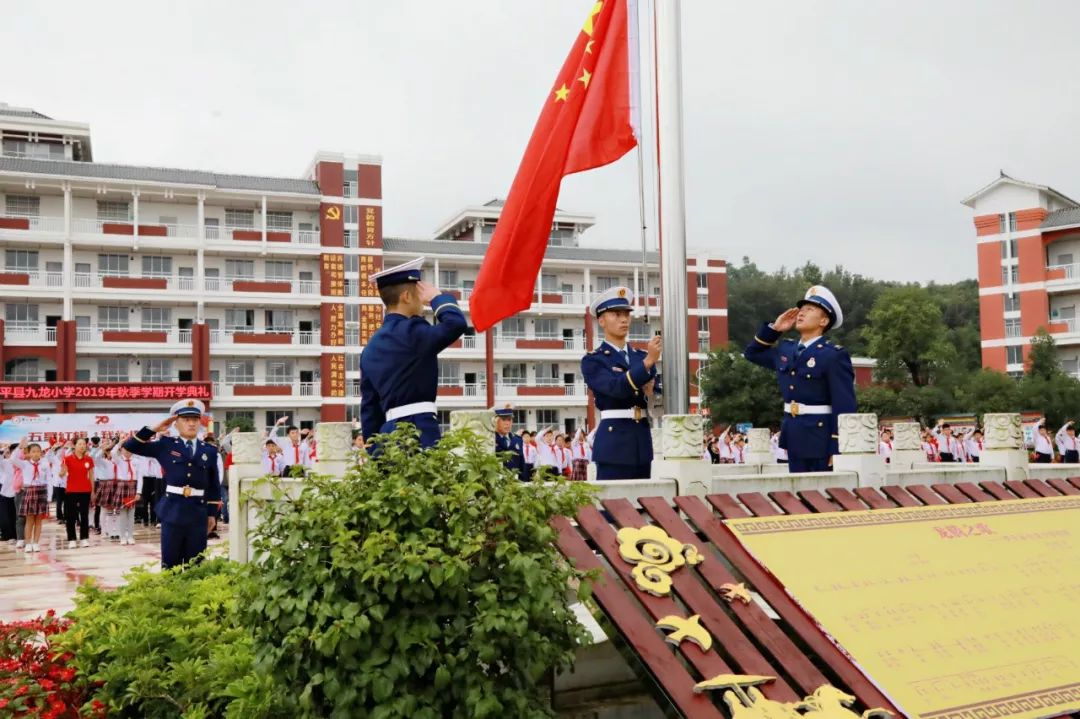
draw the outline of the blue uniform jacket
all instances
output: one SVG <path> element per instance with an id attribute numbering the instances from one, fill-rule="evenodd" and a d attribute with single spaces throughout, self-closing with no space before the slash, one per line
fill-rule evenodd
<path id="1" fill-rule="evenodd" d="M 794 340 L 779 340 L 781 334 L 766 323 L 744 351 L 745 358 L 767 369 L 776 370 L 783 401 L 811 405 L 831 405 L 832 413 L 828 415 L 784 415 L 779 444 L 793 457 L 810 459 L 829 457 L 838 453 L 838 415 L 855 412 L 857 407 L 854 386 L 854 374 L 849 353 L 823 338 L 813 342 L 795 359 L 798 343 Z"/>
<path id="2" fill-rule="evenodd" d="M 151 442 L 154 432 L 145 426 L 123 443 L 123 447 L 133 454 L 156 459 L 161 466 L 165 484 L 180 487 L 188 486 L 206 491 L 202 497 L 166 493 L 156 503 L 155 510 L 160 521 L 175 524 L 200 524 L 204 529 L 208 514 L 207 503 L 221 500 L 221 480 L 218 473 L 218 453 L 216 448 L 197 439 L 194 455 L 190 457 L 181 437 L 167 436 Z"/>
<path id="3" fill-rule="evenodd" d="M 522 437 L 512 434 L 505 436 L 495 432 L 495 450 L 497 453 L 510 452 L 511 456 L 506 459 L 503 465 L 508 469 L 516 473 L 518 477 L 524 481 L 528 480 L 524 473 L 525 469 Z"/>
<path id="4" fill-rule="evenodd" d="M 361 431 L 366 442 L 375 434 L 393 432 L 397 422 L 386 422 L 386 410 L 419 402 L 434 402 L 437 394 L 438 372 L 437 355 L 462 335 L 467 327 L 465 316 L 452 295 L 442 294 L 432 300 L 435 325 L 418 316 L 409 318 L 397 313 L 386 314 L 381 327 L 374 333 L 361 355 Z M 414 416 L 408 420 L 421 429 L 423 446 L 429 446 L 439 439 L 437 416 Z"/>
<path id="5" fill-rule="evenodd" d="M 596 408 L 601 410 L 641 408 L 642 420 L 629 419 L 600 420 L 593 442 L 593 461 L 599 464 L 618 464 L 641 465 L 650 463 L 653 458 L 652 439 L 648 419 L 648 399 L 642 389 L 645 384 L 657 376 L 656 366 L 647 369 L 643 363 L 648 352 L 628 347 L 630 359 L 629 366 L 619 351 L 605 341 L 595 350 L 582 358 L 581 369 L 586 385 L 593 392 Z"/>

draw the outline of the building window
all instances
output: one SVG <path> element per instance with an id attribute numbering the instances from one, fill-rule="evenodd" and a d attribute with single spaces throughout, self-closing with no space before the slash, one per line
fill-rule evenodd
<path id="1" fill-rule="evenodd" d="M 266 328 L 266 332 L 291 333 L 295 325 L 295 313 L 291 310 L 265 310 L 264 315 Z"/>
<path id="2" fill-rule="evenodd" d="M 225 328 L 227 332 L 252 332 L 254 328 L 254 310 L 246 309 L 226 309 L 225 314 Z"/>
<path id="3" fill-rule="evenodd" d="M 558 322 L 556 318 L 541 318 L 534 321 L 534 330 L 536 339 L 560 339 L 559 333 Z"/>
<path id="4" fill-rule="evenodd" d="M 1008 226 L 1007 228 L 1009 232 L 1017 232 L 1017 220 L 1015 212 L 1010 212 L 1007 216 Z"/>
<path id="5" fill-rule="evenodd" d="M 358 223 L 358 207 L 354 205 L 345 205 L 343 209 L 343 220 L 345 223 L 356 224 Z"/>
<path id="6" fill-rule="evenodd" d="M 1020 319 L 1005 319 L 1005 336 L 1009 338 L 1021 337 L 1021 330 Z"/>
<path id="7" fill-rule="evenodd" d="M 538 430 L 548 427 L 554 427 L 558 434 L 559 421 L 558 410 L 552 409 L 536 409 L 537 426 Z"/>
<path id="8" fill-rule="evenodd" d="M 596 276 L 594 279 L 596 292 L 601 292 L 620 285 L 620 278 L 612 276 Z"/>
<path id="9" fill-rule="evenodd" d="M 698 352 L 700 353 L 707 354 L 710 350 L 710 339 L 708 333 L 699 334 L 698 341 Z"/>
<path id="10" fill-rule="evenodd" d="M 293 227 L 293 217 L 292 212 L 284 211 L 268 211 L 266 214 L 266 221 L 267 229 L 273 231 L 291 231 Z"/>
<path id="11" fill-rule="evenodd" d="M 1007 284 L 1010 282 L 1017 283 L 1018 279 L 1018 268 L 1015 264 L 1001 267 L 1002 277 L 1002 284 Z"/>
<path id="12" fill-rule="evenodd" d="M 87 382 L 91 381 L 91 371 L 88 369 L 77 369 L 76 372 L 75 380 L 81 382 Z"/>
<path id="13" fill-rule="evenodd" d="M 14 303 L 7 303 L 5 306 L 5 322 L 9 329 L 35 329 L 38 327 L 39 317 L 38 311 L 40 307 L 36 304 Z"/>
<path id="14" fill-rule="evenodd" d="M 507 363 L 502 365 L 502 383 L 513 386 L 526 384 L 527 378 L 526 363 Z"/>
<path id="15" fill-rule="evenodd" d="M 98 360 L 97 381 L 102 382 L 129 382 L 128 362 L 127 358 L 102 358 Z"/>
<path id="16" fill-rule="evenodd" d="M 37 358 L 21 358 L 8 361 L 5 365 L 4 372 L 5 381 L 22 382 L 35 382 L 40 381 L 39 363 Z"/>
<path id="17" fill-rule="evenodd" d="M 143 331 L 169 331 L 171 328 L 171 309 L 159 307 L 142 307 L 141 327 Z"/>
<path id="18" fill-rule="evenodd" d="M 562 246 L 573 246 L 574 242 L 574 230 L 569 228 L 553 228 L 549 236 L 549 246 L 559 247 Z"/>
<path id="19" fill-rule="evenodd" d="M 359 323 L 360 316 L 359 305 L 353 304 L 347 304 L 345 307 L 345 319 L 346 323 Z"/>
<path id="20" fill-rule="evenodd" d="M 511 317 L 501 321 L 500 326 L 500 332 L 503 337 L 507 339 L 512 339 L 523 338 L 525 335 L 525 328 L 524 319 L 520 317 Z"/>
<path id="21" fill-rule="evenodd" d="M 1004 260 L 1018 258 L 1018 239 L 1009 239 L 1001 242 L 1001 258 Z"/>
<path id="22" fill-rule="evenodd" d="M 515 409 L 512 416 L 512 431 L 517 432 L 526 428 L 528 419 L 527 418 L 528 415 L 527 410 Z"/>
<path id="23" fill-rule="evenodd" d="M 38 271 L 39 255 L 37 251 L 27 250 L 10 250 L 5 250 L 5 268 L 6 272 L 27 273 Z"/>
<path id="24" fill-rule="evenodd" d="M 437 419 L 441 433 L 445 433 L 449 431 L 450 423 L 450 410 L 437 410 Z"/>
<path id="25" fill-rule="evenodd" d="M 1004 300 L 1004 311 L 1009 312 L 1020 311 L 1020 302 L 1019 297 L 1016 293 L 1012 295 L 1005 295 Z"/>
<path id="26" fill-rule="evenodd" d="M 174 376 L 173 371 L 172 360 L 164 358 L 152 358 L 143 360 L 142 369 L 142 380 L 148 382 L 167 382 L 172 381 Z"/>
<path id="27" fill-rule="evenodd" d="M 97 201 L 97 220 L 107 222 L 121 222 L 125 223 L 131 221 L 130 203 L 126 201 Z"/>
<path id="28" fill-rule="evenodd" d="M 253 229 L 255 227 L 254 220 L 254 210 L 225 208 L 225 224 L 227 228 Z"/>
<path id="29" fill-rule="evenodd" d="M 557 293 L 560 291 L 558 279 L 557 275 L 551 274 L 542 274 L 540 277 L 540 289 L 542 293 L 549 294 Z"/>
<path id="30" fill-rule="evenodd" d="M 253 279 L 255 275 L 254 272 L 254 260 L 226 259 L 226 277 L 230 279 Z"/>
<path id="31" fill-rule="evenodd" d="M 128 276 L 129 272 L 129 257 L 125 254 L 98 254 L 98 270 L 99 274 L 109 276 Z"/>
<path id="32" fill-rule="evenodd" d="M 1075 377 L 1080 369 L 1080 361 L 1075 357 L 1071 358 L 1063 359 L 1060 360 L 1060 367 L 1065 373 Z"/>
<path id="33" fill-rule="evenodd" d="M 699 333 L 709 333 L 709 317 L 705 316 L 699 316 L 697 319 L 697 327 Z"/>
<path id="34" fill-rule="evenodd" d="M 358 230 L 352 229 L 346 229 L 344 232 L 344 248 L 355 248 L 359 247 L 358 236 Z"/>
<path id="35" fill-rule="evenodd" d="M 345 364 L 346 372 L 360 372 L 360 353 L 347 353 L 345 356 Z"/>
<path id="36" fill-rule="evenodd" d="M 696 286 L 698 290 L 708 290 L 708 274 L 699 271 L 696 275 Z"/>
<path id="37" fill-rule="evenodd" d="M 456 288 L 459 286 L 458 277 L 458 271 L 454 269 L 447 270 L 442 268 L 439 272 L 438 287 L 441 289 L 452 288 Z"/>
<path id="38" fill-rule="evenodd" d="M 457 386 L 461 384 L 460 364 L 455 361 L 438 360 L 438 384 L 441 386 Z"/>
<path id="39" fill-rule="evenodd" d="M 225 412 L 225 422 L 227 426 L 235 420 L 248 420 L 252 425 L 258 429 L 255 423 L 255 412 L 247 410 L 229 410 Z"/>
<path id="40" fill-rule="evenodd" d="M 344 255 L 344 272 L 357 273 L 359 270 L 359 255 Z"/>
<path id="41" fill-rule="evenodd" d="M 225 382 L 230 385 L 250 385 L 254 384 L 254 360 L 235 360 L 226 362 Z"/>
<path id="42" fill-rule="evenodd" d="M 13 195 L 9 194 L 5 196 L 5 216 L 33 217 L 40 217 L 40 198 L 36 196 Z"/>
<path id="43" fill-rule="evenodd" d="M 275 261 L 267 260 L 265 263 L 265 275 L 267 280 L 286 281 L 291 281 L 293 276 L 293 263 L 290 261 Z"/>
<path id="44" fill-rule="evenodd" d="M 1012 365 L 1021 364 L 1023 360 L 1022 346 L 1006 346 L 1007 364 Z"/>
<path id="45" fill-rule="evenodd" d="M 294 378 L 294 369 L 292 360 L 268 360 L 266 364 L 266 383 L 270 385 L 291 385 Z"/>
<path id="46" fill-rule="evenodd" d="M 551 386 L 559 384 L 559 365 L 556 363 L 537 363 L 534 367 L 535 381 L 538 386 Z"/>
<path id="47" fill-rule="evenodd" d="M 346 180 L 343 184 L 343 197 L 348 198 L 357 198 L 358 186 L 357 181 Z"/>
<path id="48" fill-rule="evenodd" d="M 129 319 L 130 311 L 128 307 L 116 306 L 102 306 L 98 308 L 98 325 L 101 330 L 129 330 Z"/>
<path id="49" fill-rule="evenodd" d="M 172 258 L 168 256 L 143 256 L 141 259 L 143 277 L 162 277 L 169 278 L 172 274 Z"/>

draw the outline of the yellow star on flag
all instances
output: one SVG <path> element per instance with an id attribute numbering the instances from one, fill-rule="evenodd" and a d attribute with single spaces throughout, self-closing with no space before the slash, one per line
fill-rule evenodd
<path id="1" fill-rule="evenodd" d="M 588 54 L 592 54 L 592 47 L 595 42 L 595 41 L 590 39 L 586 44 L 584 52 Z"/>
<path id="2" fill-rule="evenodd" d="M 588 16 L 583 27 L 583 32 L 587 35 L 591 37 L 594 31 L 594 19 L 600 12 L 603 6 L 602 0 L 595 3 Z"/>
<path id="3" fill-rule="evenodd" d="M 569 94 L 569 90 L 564 83 L 562 86 L 555 91 L 555 101 L 566 101 Z"/>
<path id="4" fill-rule="evenodd" d="M 583 75 L 576 80 L 583 83 L 584 87 L 587 88 L 591 79 L 591 74 L 587 70 L 583 68 Z"/>

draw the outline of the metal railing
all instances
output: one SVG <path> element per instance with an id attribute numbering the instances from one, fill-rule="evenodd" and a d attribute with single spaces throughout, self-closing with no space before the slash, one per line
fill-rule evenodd
<path id="1" fill-rule="evenodd" d="M 258 332 L 253 328 L 210 329 L 210 344 L 258 344 L 253 342 L 249 343 L 237 342 L 235 338 L 239 336 L 266 334 L 288 334 L 291 338 L 290 344 L 301 345 L 317 345 L 317 333 L 313 331 L 303 331 L 285 328 L 278 328 L 268 327 Z"/>
<path id="2" fill-rule="evenodd" d="M 1051 265 L 1047 267 L 1047 271 L 1060 269 L 1064 271 L 1064 279 L 1077 279 L 1080 275 L 1080 264 L 1073 263 L 1075 264 Z"/>
<path id="3" fill-rule="evenodd" d="M 236 277 L 204 277 L 204 290 L 210 292 L 235 292 L 234 283 L 239 282 L 276 283 L 288 283 L 291 293 L 305 295 L 318 295 L 320 291 L 319 281 L 315 280 L 294 280 L 290 278 L 283 278 L 267 277 L 259 278 L 252 276 L 240 276 Z"/>
<path id="4" fill-rule="evenodd" d="M 1019 323 L 1015 324 L 1006 323 L 1005 328 L 1005 336 L 1008 338 L 1017 338 L 1022 336 L 1022 330 Z"/>
<path id="5" fill-rule="evenodd" d="M 462 349 L 476 349 L 478 345 L 478 337 L 475 335 L 466 335 L 462 337 Z"/>
<path id="6" fill-rule="evenodd" d="M 233 242 L 233 231 L 258 232 L 261 240 L 262 226 L 257 226 L 206 226 L 205 231 L 206 241 L 217 242 Z M 279 233 L 286 232 L 290 234 L 290 243 L 305 245 L 318 245 L 320 241 L 320 232 L 316 230 L 301 230 L 289 228 L 279 228 L 267 227 L 267 233 Z M 251 240 L 240 240 L 240 242 L 251 242 Z"/>
<path id="7" fill-rule="evenodd" d="M 291 390 L 291 396 L 298 397 L 314 397 L 319 395 L 320 389 L 318 382 L 298 382 L 292 379 L 272 378 L 267 377 L 262 383 L 255 383 L 251 377 L 239 382 L 219 381 L 213 383 L 213 393 L 216 398 L 239 396 L 260 396 L 258 395 L 236 395 L 233 388 L 248 386 L 289 386 Z M 266 395 L 270 396 L 281 396 L 279 395 Z"/>
<path id="8" fill-rule="evenodd" d="M 27 269 L 16 267 L 5 267 L 3 271 L 7 274 L 24 274 L 28 276 L 28 286 L 35 287 L 43 287 L 53 289 L 62 289 L 64 285 L 64 272 L 44 271 L 36 269 Z M 10 287 L 18 287 L 18 285 L 14 285 Z"/>
<path id="9" fill-rule="evenodd" d="M 132 236 L 134 232 L 134 219 L 112 219 L 72 218 L 72 232 L 78 234 L 90 234 L 112 236 Z M 197 225 L 173 223 L 165 223 L 155 222 L 147 218 L 140 218 L 139 225 L 139 237 L 161 237 L 197 239 L 199 234 Z M 105 225 L 124 226 L 132 226 L 132 232 L 110 232 L 106 231 Z"/>

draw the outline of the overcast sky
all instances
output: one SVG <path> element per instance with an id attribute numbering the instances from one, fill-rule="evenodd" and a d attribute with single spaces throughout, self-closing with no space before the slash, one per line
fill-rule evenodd
<path id="1" fill-rule="evenodd" d="M 755 1 L 683 0 L 683 62 L 688 244 L 736 263 L 745 254 L 767 269 L 811 260 L 889 279 L 951 281 L 976 275 L 971 214 L 959 200 L 995 177 L 999 169 L 1080 197 L 1077 151 L 1080 4 L 1071 0 L 881 0 Z M 348 2 L 83 2 L 57 1 L 21 4 L 0 21 L 0 44 L 8 61 L 0 101 L 33 107 L 55 118 L 90 122 L 97 161 L 298 176 L 318 149 L 370 152 L 384 157 L 385 231 L 387 235 L 425 237 L 462 206 L 505 195 L 546 95 L 592 0 L 352 0 Z M 564 181 L 560 207 L 594 213 L 598 221 L 582 242 L 611 247 L 639 247 L 636 165 L 632 154 L 615 165 Z"/>

